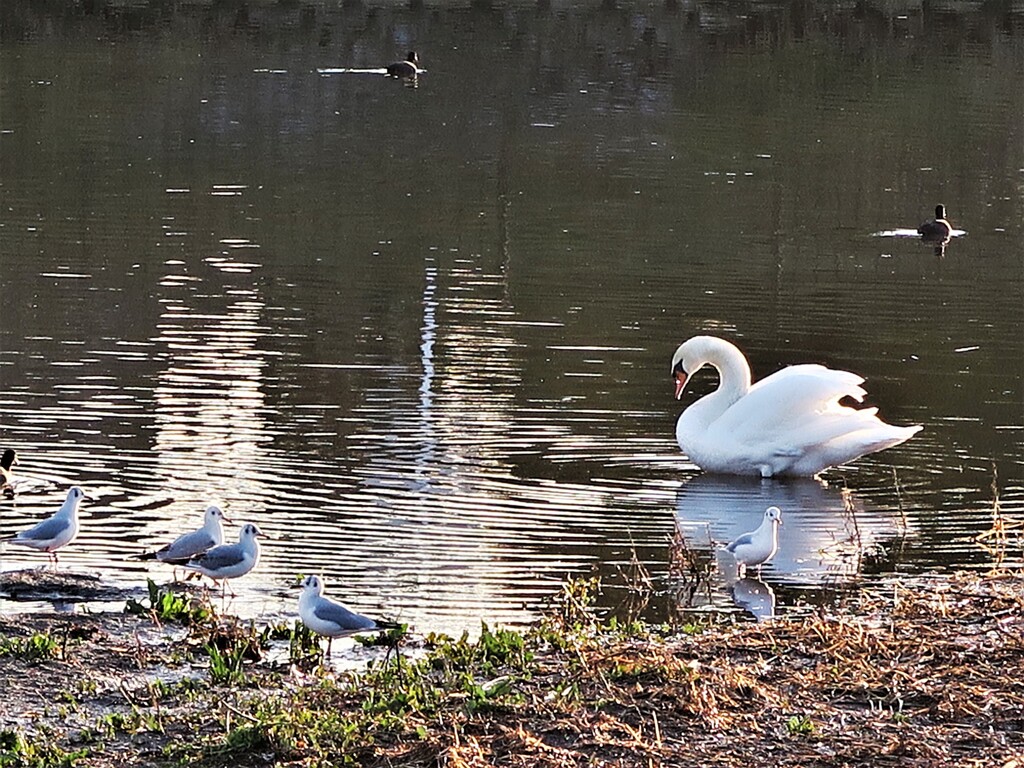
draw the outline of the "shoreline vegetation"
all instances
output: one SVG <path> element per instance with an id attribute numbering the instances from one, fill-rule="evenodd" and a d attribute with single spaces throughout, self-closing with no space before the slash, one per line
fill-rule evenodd
<path id="1" fill-rule="evenodd" d="M 1018 572 L 1002 569 L 982 575 L 966 573 L 889 580 L 833 606 L 759 623 L 719 614 L 692 616 L 674 627 L 609 620 L 595 608 L 596 580 L 567 582 L 543 619 L 523 631 L 482 627 L 478 639 L 404 635 L 401 629 L 363 639 L 373 660 L 355 671 L 325 665 L 321 643 L 301 625 L 262 626 L 219 613 L 208 598 L 151 584 L 148 597 L 127 602 L 125 613 L 0 616 L 0 768 L 66 766 L 448 766 L 749 766 L 1024 766 L 1024 585 Z"/>

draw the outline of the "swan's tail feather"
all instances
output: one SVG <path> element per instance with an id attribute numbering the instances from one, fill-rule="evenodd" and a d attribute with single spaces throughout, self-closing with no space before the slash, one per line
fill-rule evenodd
<path id="1" fill-rule="evenodd" d="M 850 463 L 863 456 L 890 448 L 905 442 L 922 429 L 920 425 L 901 427 L 881 423 L 871 428 L 860 430 L 839 436 L 822 445 L 819 451 L 815 452 L 814 463 L 821 465 L 821 469 L 831 466 Z"/>

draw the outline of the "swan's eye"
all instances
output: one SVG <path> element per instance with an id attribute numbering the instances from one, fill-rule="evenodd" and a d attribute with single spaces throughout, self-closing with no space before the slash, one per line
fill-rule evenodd
<path id="1" fill-rule="evenodd" d="M 673 375 L 682 373 L 685 374 L 686 372 L 683 367 L 683 363 L 680 359 L 674 366 L 672 370 Z"/>

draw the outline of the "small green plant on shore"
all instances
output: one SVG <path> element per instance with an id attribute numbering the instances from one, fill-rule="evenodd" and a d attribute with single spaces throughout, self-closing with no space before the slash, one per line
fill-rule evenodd
<path id="1" fill-rule="evenodd" d="M 132 711 L 127 713 L 115 712 L 106 713 L 98 718 L 96 723 L 98 731 L 111 739 L 119 734 L 132 734 L 143 731 L 158 732 L 163 732 L 163 727 L 158 717 L 151 713 L 145 713 L 134 707 Z"/>
<path id="2" fill-rule="evenodd" d="M 381 630 L 374 634 L 356 635 L 354 639 L 359 644 L 365 647 L 397 647 L 408 635 L 408 624 L 401 624 Z"/>
<path id="3" fill-rule="evenodd" d="M 523 697 L 515 692 L 516 676 L 506 675 L 492 679 L 480 684 L 473 682 L 471 677 L 467 688 L 468 698 L 465 705 L 467 713 L 472 714 L 501 709 L 506 706 L 514 706 L 523 702 Z"/>
<path id="4" fill-rule="evenodd" d="M 28 737 L 19 729 L 9 730 L 0 730 L 0 768 L 71 768 L 80 760 L 90 755 L 88 748 L 69 752 L 62 749 L 55 744 L 53 739 L 45 738 L 43 734 L 38 734 Z"/>
<path id="5" fill-rule="evenodd" d="M 194 625 L 206 623 L 215 617 L 214 610 L 208 602 L 194 599 L 191 595 L 160 587 L 151 579 L 147 579 L 148 597 L 141 601 L 132 598 L 127 601 L 124 612 L 134 615 L 150 616 L 157 621 L 178 623 L 184 625 Z"/>
<path id="6" fill-rule="evenodd" d="M 0 637 L 0 656 L 14 656 L 25 661 L 37 661 L 58 658 L 62 657 L 61 644 L 50 633 L 36 633 L 24 638 Z"/>
<path id="7" fill-rule="evenodd" d="M 703 633 L 709 627 L 698 623 L 688 622 L 678 627 L 679 631 L 686 635 L 691 636 L 697 635 Z"/>
<path id="8" fill-rule="evenodd" d="M 244 725 L 232 730 L 226 735 L 224 747 L 227 753 L 237 753 L 246 754 L 266 748 L 271 745 L 265 728 L 257 725 Z"/>
<path id="9" fill-rule="evenodd" d="M 787 720 L 786 725 L 788 732 L 792 735 L 797 736 L 810 735 L 815 732 L 815 727 L 811 719 L 805 716 L 798 716 L 794 715 Z"/>
<path id="10" fill-rule="evenodd" d="M 444 635 L 428 635 L 426 642 L 427 646 L 432 651 L 428 657 L 436 668 L 448 668 L 462 670 L 476 667 L 485 673 L 490 672 L 496 666 L 509 665 L 522 669 L 533 655 L 526 651 L 524 636 L 517 632 L 500 628 L 492 631 L 486 623 L 482 623 L 480 635 L 476 641 L 469 640 L 468 633 L 464 632 L 458 641 Z"/>
<path id="11" fill-rule="evenodd" d="M 599 577 L 568 579 L 554 600 L 553 618 L 560 623 L 562 628 L 568 630 L 596 629 L 600 624 L 594 608 L 601 591 L 601 583 Z"/>
<path id="12" fill-rule="evenodd" d="M 244 668 L 244 662 L 249 649 L 249 644 L 244 641 L 222 651 L 213 643 L 206 644 L 204 648 L 209 658 L 209 671 L 211 680 L 214 684 L 225 685 L 231 685 L 244 683 L 246 678 Z"/>
<path id="13" fill-rule="evenodd" d="M 82 677 L 74 681 L 74 692 L 77 697 L 82 697 L 88 695 L 94 695 L 98 693 L 99 685 L 95 679 Z"/>
<path id="14" fill-rule="evenodd" d="M 311 660 L 316 661 L 322 657 L 323 652 L 320 646 L 319 636 L 314 633 L 300 621 L 296 620 L 293 626 L 286 636 L 289 642 L 289 661 L 294 664 L 301 664 Z"/>
<path id="15" fill-rule="evenodd" d="M 210 685 L 204 680 L 189 677 L 185 677 L 175 682 L 169 682 L 161 680 L 154 680 L 148 684 L 150 699 L 154 701 L 161 701 L 176 698 L 180 698 L 187 701 L 206 694 Z"/>

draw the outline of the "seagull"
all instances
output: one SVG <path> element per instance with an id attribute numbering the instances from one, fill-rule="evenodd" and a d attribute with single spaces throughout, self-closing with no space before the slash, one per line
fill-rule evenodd
<path id="1" fill-rule="evenodd" d="M 316 633 L 328 637 L 328 646 L 327 655 L 330 656 L 331 643 L 334 637 L 343 637 L 364 632 L 396 628 L 400 625 L 393 622 L 378 620 L 356 613 L 339 603 L 323 596 L 324 588 L 322 580 L 314 575 L 304 577 L 300 584 L 302 590 L 298 604 L 300 617 L 305 626 Z"/>
<path id="2" fill-rule="evenodd" d="M 9 448 L 5 450 L 0 458 L 0 490 L 6 498 L 13 498 L 15 494 L 12 477 L 11 467 L 17 463 L 17 453 L 12 449 Z"/>
<path id="3" fill-rule="evenodd" d="M 226 589 L 226 580 L 243 576 L 253 569 L 259 560 L 260 548 L 257 538 L 266 536 L 257 525 L 249 523 L 242 527 L 237 544 L 224 544 L 214 547 L 194 556 L 182 565 L 207 576 L 215 581 L 225 581 L 222 587 Z"/>
<path id="4" fill-rule="evenodd" d="M 48 553 L 55 566 L 58 561 L 56 550 L 70 543 L 79 533 L 78 507 L 85 494 L 81 487 L 74 486 L 69 489 L 66 499 L 60 509 L 50 517 L 29 529 L 2 540 L 31 547 Z"/>
<path id="5" fill-rule="evenodd" d="M 190 559 L 210 549 L 223 543 L 223 536 L 222 521 L 232 522 L 218 506 L 211 505 L 206 508 L 203 527 L 182 535 L 171 543 L 156 551 L 134 556 L 140 560 L 156 560 L 177 565 L 184 565 Z"/>
<path id="6" fill-rule="evenodd" d="M 781 510 L 775 506 L 771 506 L 766 509 L 761 525 L 755 530 L 741 535 L 726 546 L 726 550 L 734 556 L 739 567 L 740 576 L 744 573 L 747 566 L 755 565 L 759 566 L 771 558 L 776 552 L 778 548 L 778 527 L 782 525 Z"/>

